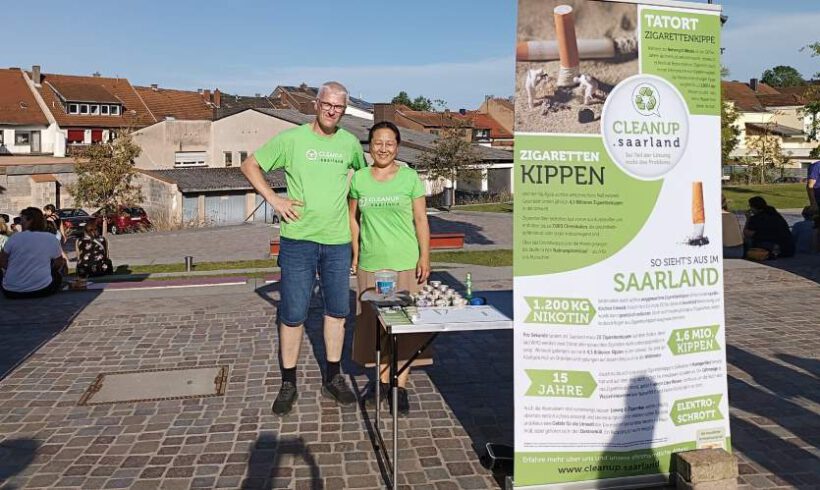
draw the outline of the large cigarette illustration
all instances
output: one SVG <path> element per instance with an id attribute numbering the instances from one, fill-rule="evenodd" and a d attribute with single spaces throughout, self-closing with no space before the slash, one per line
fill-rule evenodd
<path id="1" fill-rule="evenodd" d="M 705 212 L 703 192 L 703 184 L 700 180 L 692 183 L 692 212 L 693 234 L 689 242 L 690 245 L 704 245 L 709 243 L 708 237 L 704 236 L 705 226 Z"/>
<path id="2" fill-rule="evenodd" d="M 579 60 L 600 59 L 609 59 L 617 57 L 624 57 L 637 54 L 638 43 L 636 35 L 633 31 L 630 35 L 614 38 L 582 39 L 576 39 Z M 554 40 L 536 40 L 516 43 L 516 61 L 552 61 L 560 59 L 559 41 Z"/>
<path id="3" fill-rule="evenodd" d="M 573 86 L 576 83 L 572 80 L 580 74 L 579 67 L 579 54 L 576 36 L 574 15 L 572 7 L 568 5 L 560 5 L 554 8 L 554 18 L 560 63 L 560 68 L 557 81 L 559 87 Z"/>

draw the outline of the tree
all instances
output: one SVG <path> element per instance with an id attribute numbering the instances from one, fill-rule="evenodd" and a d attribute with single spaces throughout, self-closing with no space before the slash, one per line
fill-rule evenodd
<path id="1" fill-rule="evenodd" d="M 804 85 L 806 83 L 801 74 L 794 68 L 790 66 L 780 65 L 770 69 L 765 70 L 761 78 L 761 81 L 773 87 L 787 87 Z"/>
<path id="2" fill-rule="evenodd" d="M 804 51 L 804 50 L 809 52 L 811 57 L 816 57 L 820 56 L 820 41 L 818 41 L 807 45 L 801 48 L 800 51 Z M 813 78 L 820 79 L 820 72 L 818 72 L 813 75 Z"/>
<path id="3" fill-rule="evenodd" d="M 740 129 L 734 124 L 740 115 L 735 109 L 733 104 L 722 97 L 721 104 L 721 153 L 722 157 L 721 161 L 722 165 L 728 165 L 731 152 L 736 148 L 739 142 Z"/>
<path id="4" fill-rule="evenodd" d="M 137 173 L 133 161 L 141 152 L 140 147 L 133 142 L 130 131 L 122 130 L 112 142 L 92 144 L 76 159 L 75 170 L 77 177 L 77 182 L 68 186 L 69 191 L 80 206 L 101 207 L 106 211 L 103 215 L 103 232 L 107 232 L 108 224 L 105 217 L 107 213 L 117 209 L 121 205 L 135 204 L 142 201 L 141 188 L 132 181 Z"/>
<path id="5" fill-rule="evenodd" d="M 767 170 L 782 169 L 788 161 L 788 157 L 791 153 L 784 154 L 781 147 L 781 139 L 772 133 L 770 127 L 776 123 L 776 119 L 772 118 L 768 123 L 764 124 L 764 131 L 760 134 L 750 135 L 747 133 L 746 140 L 747 156 L 744 160 L 744 163 L 754 170 L 758 171 L 760 176 L 760 184 L 766 184 L 766 178 Z"/>
<path id="6" fill-rule="evenodd" d="M 399 104 L 404 105 L 413 110 L 422 111 L 433 111 L 437 109 L 442 109 L 446 104 L 446 102 L 440 99 L 432 100 L 421 95 L 411 100 L 410 96 L 404 91 L 400 91 L 398 95 L 394 97 L 391 101 L 392 104 Z"/>
<path id="7" fill-rule="evenodd" d="M 480 176 L 483 169 L 483 165 L 472 143 L 464 140 L 460 132 L 461 127 L 443 129 L 433 147 L 421 155 L 420 159 L 423 166 L 428 172 L 428 179 L 444 179 L 454 183 L 459 176 L 468 179 Z"/>

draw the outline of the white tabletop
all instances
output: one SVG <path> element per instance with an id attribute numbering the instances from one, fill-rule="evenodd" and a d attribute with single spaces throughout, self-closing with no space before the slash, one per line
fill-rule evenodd
<path id="1" fill-rule="evenodd" d="M 422 314 L 424 321 L 418 321 L 414 323 L 390 324 L 380 312 L 376 309 L 381 323 L 390 334 L 402 334 L 484 330 L 513 329 L 513 321 L 488 304 L 481 306 L 469 306 L 461 308 L 430 308 L 426 309 L 428 313 L 437 313 L 433 315 Z M 443 321 L 431 321 L 431 318 L 440 317 Z"/>

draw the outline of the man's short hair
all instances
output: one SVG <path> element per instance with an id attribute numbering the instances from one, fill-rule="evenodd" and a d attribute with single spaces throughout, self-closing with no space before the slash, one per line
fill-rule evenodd
<path id="1" fill-rule="evenodd" d="M 322 84 L 318 90 L 317 95 L 317 99 L 321 98 L 322 94 L 325 92 L 343 93 L 345 96 L 345 102 L 348 103 L 349 101 L 349 93 L 345 86 L 338 82 L 334 81 L 329 81 Z"/>

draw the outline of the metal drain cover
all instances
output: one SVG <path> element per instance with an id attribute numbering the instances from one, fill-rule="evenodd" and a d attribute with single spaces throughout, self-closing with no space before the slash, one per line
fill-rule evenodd
<path id="1" fill-rule="evenodd" d="M 224 395 L 226 389 L 228 376 L 228 366 L 216 366 L 218 367 L 151 370 L 100 374 L 79 400 L 78 405 L 95 405 L 100 404 L 194 398 Z"/>

